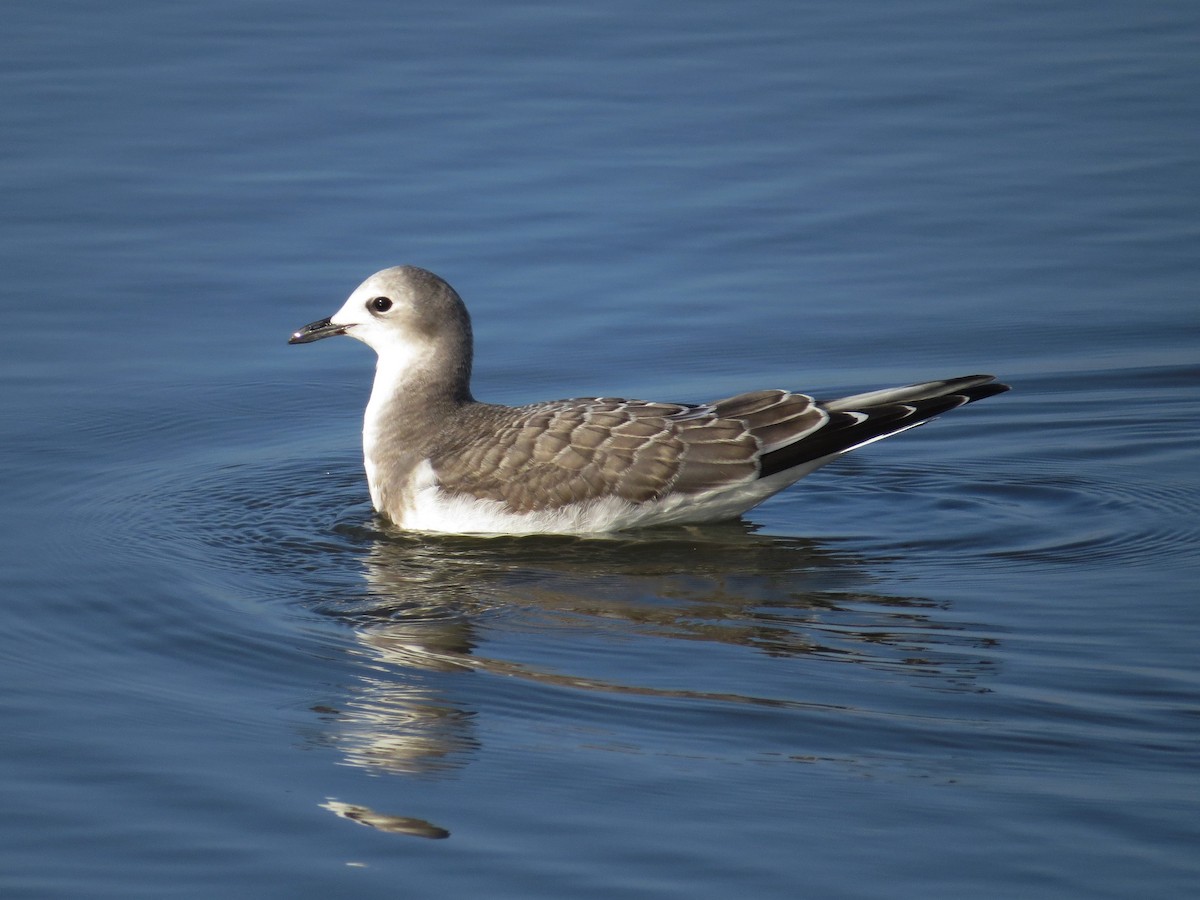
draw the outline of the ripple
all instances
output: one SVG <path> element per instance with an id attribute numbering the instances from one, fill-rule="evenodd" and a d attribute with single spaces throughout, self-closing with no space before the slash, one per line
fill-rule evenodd
<path id="1" fill-rule="evenodd" d="M 895 466 L 893 457 L 850 459 L 828 470 L 835 478 L 811 483 L 818 516 L 861 545 L 883 553 L 922 551 L 954 553 L 961 564 L 998 567 L 1016 561 L 1069 565 L 1096 562 L 1146 568 L 1191 561 L 1200 535 L 1200 486 L 1191 475 L 1195 450 L 1195 366 L 1054 374 L 1019 383 L 1011 396 L 981 410 L 969 432 L 972 441 L 964 446 L 948 423 L 944 423 L 947 440 L 926 443 L 928 456 L 947 449 L 949 462 L 923 460 L 910 466 Z"/>
<path id="2" fill-rule="evenodd" d="M 633 640 L 677 644 L 704 642 L 762 658 L 794 658 L 896 672 L 912 678 L 945 677 L 947 686 L 969 684 L 990 667 L 972 625 L 939 623 L 936 603 L 878 590 L 880 560 L 810 540 L 760 534 L 748 523 L 657 530 L 598 539 L 567 537 L 499 537 L 486 539 L 408 534 L 389 530 L 372 516 L 357 459 L 346 455 L 301 459 L 295 457 L 157 468 L 140 473 L 136 495 L 120 479 L 107 484 L 82 506 L 91 540 L 163 570 L 174 571 L 254 602 L 301 612 L 355 631 L 357 651 L 369 668 L 416 673 L 475 671 L 584 691 L 759 703 L 772 699 L 713 686 L 688 691 L 580 668 L 576 660 L 560 671 L 551 648 Z M 484 638 L 536 649 L 532 660 L 477 652 Z"/>
<path id="3" fill-rule="evenodd" d="M 1192 556 L 1200 539 L 1200 493 L 1190 486 L 1157 484 L 1141 481 L 1099 481 L 1060 475 L 1034 477 L 1017 486 L 995 487 L 982 493 L 989 508 L 1007 520 L 1003 541 L 985 554 L 995 560 L 1019 559 L 1024 561 L 1073 564 L 1101 561 L 1139 567 L 1156 567 L 1168 562 Z"/>
<path id="4" fill-rule="evenodd" d="M 346 763 L 363 769 L 433 773 L 464 764 L 481 746 L 476 714 L 488 694 L 493 713 L 522 715 L 530 702 L 567 721 L 602 697 L 627 709 L 705 716 L 710 709 L 785 710 L 830 721 L 873 708 L 872 684 L 902 682 L 963 695 L 984 690 L 996 666 L 993 628 L 944 616 L 944 604 L 891 589 L 899 554 L 875 553 L 869 543 L 766 534 L 750 523 L 658 530 L 593 539 L 537 536 L 486 539 L 406 534 L 387 528 L 371 511 L 356 447 L 332 453 L 318 443 L 240 443 L 241 424 L 221 449 L 188 445 L 186 426 L 175 420 L 159 432 L 161 456 L 122 459 L 76 499 L 81 559 L 111 557 L 175 583 L 171 589 L 264 611 L 265 626 L 195 604 L 171 606 L 163 616 L 149 603 L 120 611 L 133 631 L 154 634 L 156 652 L 192 657 L 269 685 L 305 663 L 282 658 L 291 653 L 328 668 L 331 657 L 346 662 L 347 681 L 312 705 L 322 720 L 321 744 L 337 747 Z M 895 499 L 913 517 L 969 514 L 1068 502 L 1070 495 L 1007 495 L 988 489 L 957 497 L 962 471 L 950 466 L 915 473 L 889 469 L 830 485 L 828 504 L 855 512 Z M 311 654 L 299 653 L 291 626 L 312 631 Z M 109 431 L 105 440 L 123 442 L 126 435 Z M 224 632 L 251 626 L 235 640 Z M 912 485 L 925 497 L 913 504 Z M 458 682 L 474 673 L 469 690 Z"/>
<path id="5" fill-rule="evenodd" d="M 997 565 L 1012 560 L 1058 564 L 1074 564 L 1102 561 L 1126 566 L 1151 567 L 1191 559 L 1200 537 L 1200 490 L 1191 485 L 1147 481 L 1130 472 L 1128 478 L 1093 478 L 1063 472 L 1058 465 L 1047 465 L 1041 470 L 1029 465 L 1020 479 L 974 484 L 957 496 L 944 495 L 929 503 L 929 514 L 939 521 L 939 529 L 922 540 L 920 546 L 936 551 L 959 553 L 974 563 Z"/>

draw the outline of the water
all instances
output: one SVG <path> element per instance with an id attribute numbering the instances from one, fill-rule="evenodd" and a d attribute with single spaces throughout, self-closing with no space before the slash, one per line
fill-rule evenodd
<path id="1" fill-rule="evenodd" d="M 4 441 L 0 784 L 9 814 L 0 830 L 0 892 L 6 897 L 729 897 L 1191 897 L 1200 889 L 1196 671 L 1200 271 L 1198 14 L 1191 4 L 682 4 L 583 6 L 457 2 L 428 11 L 360 0 L 332 7 L 255 1 L 201 5 L 15 4 L 0 38 Z M 363 276 L 399 261 L 425 265 L 452 280 L 476 317 L 478 396 L 502 403 L 597 393 L 692 401 L 773 385 L 825 394 L 982 370 L 1000 374 L 1015 390 L 831 466 L 733 524 L 603 539 L 429 539 L 393 533 L 371 516 L 356 441 L 372 356 L 350 340 L 287 348 L 289 332 L 336 309 Z"/>

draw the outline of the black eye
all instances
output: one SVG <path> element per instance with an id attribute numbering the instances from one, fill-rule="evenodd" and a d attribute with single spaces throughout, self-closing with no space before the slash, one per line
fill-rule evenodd
<path id="1" fill-rule="evenodd" d="M 380 313 L 387 312 L 393 305 L 392 301 L 387 297 L 379 296 L 368 301 L 368 307 L 375 312 Z"/>

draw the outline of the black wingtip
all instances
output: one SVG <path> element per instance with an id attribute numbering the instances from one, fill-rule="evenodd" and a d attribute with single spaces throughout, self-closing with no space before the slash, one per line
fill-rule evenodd
<path id="1" fill-rule="evenodd" d="M 975 375 L 909 386 L 915 390 L 906 397 L 904 389 L 887 390 L 859 396 L 863 403 L 850 407 L 828 409 L 829 419 L 822 428 L 790 445 L 764 455 L 761 460 L 760 479 L 824 457 L 831 457 L 855 448 L 873 440 L 887 437 L 928 421 L 961 406 L 1009 391 L 1012 386 L 996 381 L 989 375 Z M 871 402 L 877 398 L 884 402 Z"/>

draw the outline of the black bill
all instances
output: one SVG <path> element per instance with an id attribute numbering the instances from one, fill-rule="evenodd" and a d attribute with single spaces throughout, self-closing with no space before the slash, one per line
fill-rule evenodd
<path id="1" fill-rule="evenodd" d="M 329 317 L 309 324 L 292 334 L 288 342 L 290 344 L 298 344 L 312 342 L 320 339 L 345 333 L 345 326 L 332 324 Z"/>

